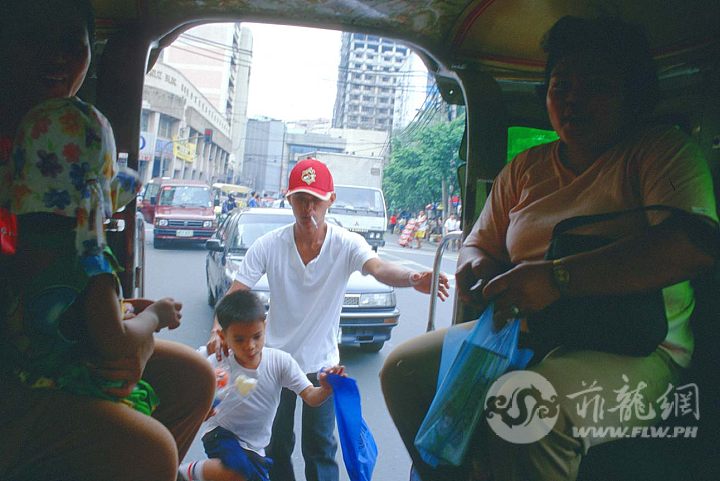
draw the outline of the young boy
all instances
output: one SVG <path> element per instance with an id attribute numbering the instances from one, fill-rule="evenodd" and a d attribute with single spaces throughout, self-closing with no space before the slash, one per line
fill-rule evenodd
<path id="1" fill-rule="evenodd" d="M 272 424 L 280 399 L 281 388 L 286 387 L 299 395 L 305 403 L 314 407 L 323 404 L 333 392 L 325 379 L 327 372 L 344 375 L 344 367 L 338 366 L 328 369 L 319 375 L 320 387 L 313 386 L 295 360 L 284 351 L 264 347 L 266 322 L 264 305 L 255 294 L 249 291 L 239 290 L 226 295 L 217 305 L 215 313 L 222 329 L 220 335 L 230 348 L 230 356 L 218 362 L 214 354 L 207 359 L 217 368 L 225 370 L 229 378 L 228 387 L 220 393 L 220 401 L 213 416 L 206 422 L 202 439 L 206 453 L 210 459 L 182 465 L 179 470 L 180 478 L 189 481 L 219 481 L 232 480 L 265 481 L 269 479 L 268 471 L 272 461 L 265 457 L 265 448 L 270 442 Z"/>

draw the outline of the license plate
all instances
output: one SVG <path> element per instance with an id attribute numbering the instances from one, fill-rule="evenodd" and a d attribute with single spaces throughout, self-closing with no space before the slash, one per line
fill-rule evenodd
<path id="1" fill-rule="evenodd" d="M 176 236 L 179 237 L 192 237 L 194 232 L 192 231 L 194 230 L 177 230 L 176 232 Z"/>

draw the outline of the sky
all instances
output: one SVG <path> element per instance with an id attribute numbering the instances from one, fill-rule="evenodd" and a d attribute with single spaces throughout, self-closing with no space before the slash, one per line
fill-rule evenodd
<path id="1" fill-rule="evenodd" d="M 298 27 L 245 23 L 253 33 L 253 55 L 250 79 L 248 107 L 248 118 L 264 116 L 287 121 L 292 120 L 325 118 L 331 120 L 336 93 L 337 70 L 340 56 L 341 32 Z"/>

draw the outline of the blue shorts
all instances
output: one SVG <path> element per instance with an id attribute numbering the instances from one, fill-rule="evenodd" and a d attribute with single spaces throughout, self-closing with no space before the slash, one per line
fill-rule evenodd
<path id="1" fill-rule="evenodd" d="M 243 448 L 240 444 L 236 436 L 230 431 L 221 427 L 218 427 L 202 436 L 202 440 L 206 454 L 210 458 L 220 459 L 223 464 L 228 468 L 241 474 L 249 481 L 269 481 L 269 470 L 272 464 L 272 460 L 268 457 L 264 457 L 253 451 Z"/>

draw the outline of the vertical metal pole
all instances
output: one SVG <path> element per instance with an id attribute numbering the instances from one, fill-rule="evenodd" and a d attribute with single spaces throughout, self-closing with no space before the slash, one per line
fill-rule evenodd
<path id="1" fill-rule="evenodd" d="M 440 266 L 444 252 L 448 242 L 462 238 L 462 231 L 453 231 L 445 235 L 442 239 L 437 248 L 433 266 L 431 286 L 430 297 L 430 302 L 428 320 L 426 331 L 429 332 L 435 330 L 435 312 L 439 287 L 438 283 L 440 278 Z"/>

